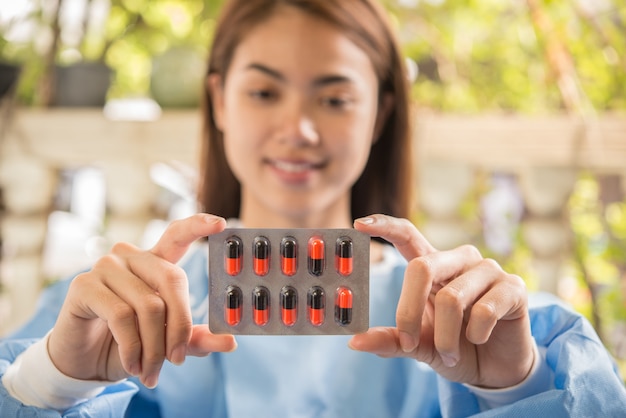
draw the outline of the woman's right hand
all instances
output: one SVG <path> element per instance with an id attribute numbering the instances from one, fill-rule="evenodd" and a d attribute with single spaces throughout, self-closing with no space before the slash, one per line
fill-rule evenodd
<path id="1" fill-rule="evenodd" d="M 128 244 L 116 244 L 109 253 L 97 261 L 91 271 L 79 275 L 72 282 L 55 326 L 49 338 L 48 349 L 52 361 L 61 372 L 76 379 L 114 381 L 131 376 L 138 376 L 144 385 L 151 388 L 156 386 L 164 359 L 176 364 L 182 363 L 187 355 L 202 356 L 214 352 L 232 351 L 237 347 L 233 335 L 214 335 L 209 332 L 207 324 L 193 326 L 189 303 L 188 284 L 185 272 L 176 264 L 195 240 L 223 231 L 226 225 L 224 218 L 204 214 L 196 215 L 171 223 L 153 249 L 145 251 Z"/>

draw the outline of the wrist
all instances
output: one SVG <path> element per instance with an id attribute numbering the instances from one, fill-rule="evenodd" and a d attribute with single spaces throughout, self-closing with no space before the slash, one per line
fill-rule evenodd
<path id="1" fill-rule="evenodd" d="M 24 404 L 41 408 L 63 411 L 75 405 L 98 395 L 106 386 L 119 382 L 81 380 L 70 377 L 64 374 L 56 368 L 49 355 L 47 349 L 48 340 L 50 332 L 43 339 L 37 342 L 24 351 L 7 370 L 3 378 L 3 383 L 10 395 L 19 400 Z"/>
<path id="2" fill-rule="evenodd" d="M 533 347 L 533 362 L 530 370 L 522 381 L 512 386 L 496 389 L 480 387 L 467 384 L 465 385 L 478 399 L 482 409 L 490 409 L 512 403 L 538 393 L 546 391 L 554 388 L 554 383 L 553 372 L 546 361 L 546 351 L 545 347 L 538 347 L 534 342 Z"/>

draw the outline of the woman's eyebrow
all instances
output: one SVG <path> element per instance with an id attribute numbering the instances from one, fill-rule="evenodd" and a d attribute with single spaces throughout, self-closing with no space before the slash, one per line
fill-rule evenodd
<path id="1" fill-rule="evenodd" d="M 332 84 L 347 83 L 351 83 L 354 81 L 347 76 L 335 74 L 330 75 L 324 75 L 317 78 L 312 83 L 314 87 L 321 87 Z M 280 72 L 265 65 L 258 63 L 252 63 L 245 67 L 246 69 L 259 71 L 268 76 L 282 82 L 286 82 L 286 77 Z"/>
<path id="2" fill-rule="evenodd" d="M 325 75 L 327 76 L 322 76 L 316 79 L 313 84 L 316 87 L 321 87 L 332 84 L 352 83 L 354 81 L 347 76 L 341 75 Z"/>
<path id="3" fill-rule="evenodd" d="M 246 67 L 247 70 L 256 70 L 261 72 L 279 81 L 284 81 L 286 80 L 284 76 L 279 72 L 266 66 L 262 64 L 256 63 L 252 63 L 247 66 Z"/>

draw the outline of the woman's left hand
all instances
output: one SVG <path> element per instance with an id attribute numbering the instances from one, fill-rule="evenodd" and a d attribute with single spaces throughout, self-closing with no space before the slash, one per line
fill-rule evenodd
<path id="1" fill-rule="evenodd" d="M 408 261 L 401 293 L 396 312 L 396 327 L 383 327 L 371 328 L 365 333 L 354 336 L 348 345 L 355 350 L 370 352 L 385 357 L 411 357 L 428 364 L 439 374 L 449 380 L 490 388 L 510 387 L 524 380 L 533 365 L 535 349 L 530 330 L 526 287 L 521 277 L 507 273 L 493 260 L 484 258 L 474 246 L 466 245 L 447 251 L 438 251 L 428 242 L 410 221 L 382 215 L 374 215 L 354 221 L 355 229 L 390 241 Z"/>

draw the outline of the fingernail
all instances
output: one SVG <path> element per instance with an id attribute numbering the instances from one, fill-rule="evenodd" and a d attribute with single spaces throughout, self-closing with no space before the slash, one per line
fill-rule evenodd
<path id="1" fill-rule="evenodd" d="M 450 367 L 450 368 L 456 366 L 456 365 L 458 362 L 458 360 L 453 356 L 446 354 L 440 354 L 442 361 L 443 362 L 445 366 Z"/>
<path id="2" fill-rule="evenodd" d="M 185 344 L 180 344 L 173 349 L 171 355 L 170 362 L 176 365 L 180 365 L 180 364 L 184 363 L 186 356 L 186 348 Z"/>
<path id="3" fill-rule="evenodd" d="M 347 345 L 349 349 L 357 351 L 361 351 L 356 348 L 355 347 L 353 344 L 354 337 L 349 340 Z"/>
<path id="4" fill-rule="evenodd" d="M 238 344 L 234 336 L 233 337 L 233 348 L 228 352 L 233 352 L 238 348 Z"/>
<path id="5" fill-rule="evenodd" d="M 365 225 L 369 225 L 374 224 L 375 220 L 375 218 L 371 217 L 366 217 L 362 218 L 359 218 L 354 221 Z"/>
<path id="6" fill-rule="evenodd" d="M 154 389 L 157 386 L 158 382 L 158 372 L 150 375 L 145 378 L 144 383 L 145 386 L 150 389 Z"/>
<path id="7" fill-rule="evenodd" d="M 417 343 L 415 337 L 410 334 L 406 332 L 401 331 L 399 334 L 399 340 L 401 348 L 405 353 L 412 352 L 417 347 Z"/>
<path id="8" fill-rule="evenodd" d="M 206 223 L 209 224 L 215 224 L 225 219 L 223 218 L 218 216 L 210 215 L 205 215 L 204 218 Z"/>
<path id="9" fill-rule="evenodd" d="M 136 377 L 140 375 L 141 373 L 141 368 L 140 363 L 136 362 L 133 363 L 129 365 L 129 374 Z"/>

